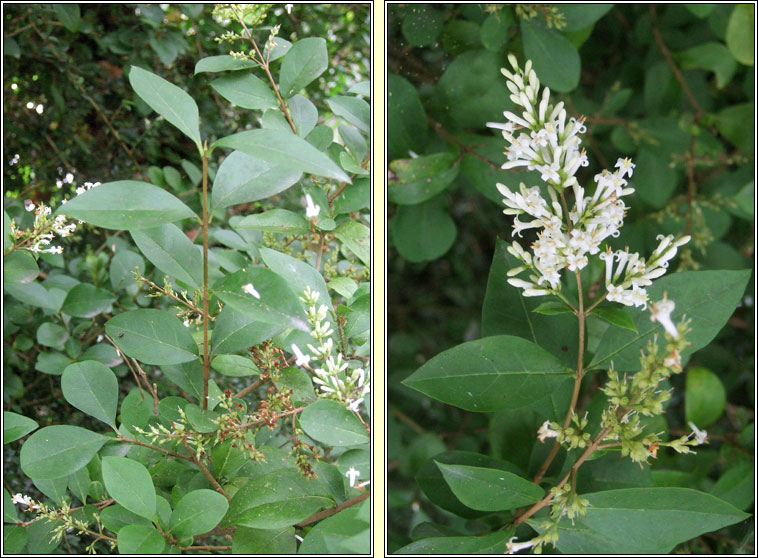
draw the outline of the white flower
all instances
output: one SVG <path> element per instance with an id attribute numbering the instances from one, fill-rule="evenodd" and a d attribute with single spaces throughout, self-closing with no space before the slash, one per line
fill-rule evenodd
<path id="1" fill-rule="evenodd" d="M 707 431 L 703 430 L 699 430 L 695 424 L 691 421 L 689 421 L 688 424 L 693 429 L 693 433 L 690 435 L 694 435 L 697 445 L 703 445 L 707 440 Z"/>
<path id="2" fill-rule="evenodd" d="M 248 294 L 252 295 L 256 298 L 260 299 L 260 295 L 256 289 L 255 289 L 251 283 L 248 283 L 242 287 L 242 290 Z"/>
<path id="3" fill-rule="evenodd" d="M 52 254 L 61 254 L 63 250 L 64 249 L 60 246 L 54 246 L 49 249 L 48 252 Z"/>
<path id="4" fill-rule="evenodd" d="M 360 405 L 364 400 L 364 398 L 359 398 L 349 403 L 348 406 L 349 410 L 353 411 L 354 412 L 358 412 Z"/>
<path id="5" fill-rule="evenodd" d="M 24 203 L 25 210 L 28 212 L 33 211 L 35 207 L 35 204 L 30 200 L 25 200 Z"/>
<path id="6" fill-rule="evenodd" d="M 285 4 L 285 8 L 287 13 L 290 14 L 292 9 L 294 5 L 295 4 Z"/>
<path id="7" fill-rule="evenodd" d="M 12 504 L 20 504 L 25 506 L 31 509 L 34 507 L 34 501 L 29 496 L 17 493 L 12 496 Z"/>
<path id="8" fill-rule="evenodd" d="M 77 195 L 79 195 L 83 194 L 86 190 L 84 187 L 79 187 L 75 190 Z"/>
<path id="9" fill-rule="evenodd" d="M 360 471 L 355 469 L 352 465 L 345 475 L 349 480 L 349 485 L 354 488 L 356 479 L 361 475 Z"/>
<path id="10" fill-rule="evenodd" d="M 532 540 L 519 543 L 520 542 L 514 542 L 518 537 L 512 537 L 507 544 L 507 550 L 505 554 L 514 554 L 522 550 L 527 549 L 535 545 Z"/>
<path id="11" fill-rule="evenodd" d="M 650 307 L 651 313 L 651 321 L 659 322 L 670 336 L 674 338 L 678 338 L 678 332 L 677 328 L 671 319 L 671 314 L 675 308 L 675 303 L 667 299 L 665 292 L 662 300 L 656 303 L 651 303 Z"/>
<path id="12" fill-rule="evenodd" d="M 631 177 L 633 173 L 633 169 L 637 166 L 628 158 L 623 159 L 619 158 L 616 163 L 615 167 L 619 168 L 619 172 L 622 177 L 626 174 Z"/>
<path id="13" fill-rule="evenodd" d="M 556 431 L 550 428 L 550 421 L 546 420 L 542 425 L 538 431 L 538 438 L 541 443 L 544 443 L 545 439 L 550 438 L 556 438 L 560 434 Z"/>
<path id="14" fill-rule="evenodd" d="M 320 210 L 320 206 L 315 205 L 310 195 L 306 193 L 306 217 L 310 219 L 314 219 L 318 217 Z"/>
<path id="15" fill-rule="evenodd" d="M 302 353 L 302 352 L 296 344 L 292 344 L 291 346 L 294 353 L 296 357 L 296 362 L 294 363 L 298 366 L 304 366 L 309 364 L 311 357 Z"/>

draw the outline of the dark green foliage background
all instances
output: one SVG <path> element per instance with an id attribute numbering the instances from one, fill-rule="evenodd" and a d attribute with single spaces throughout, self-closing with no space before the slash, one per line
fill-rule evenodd
<path id="1" fill-rule="evenodd" d="M 514 53 L 522 65 L 531 55 L 543 83 L 550 83 L 554 101 L 564 100 L 570 116 L 588 116 L 585 142 L 591 165 L 577 176 L 586 186 L 602 168 L 612 168 L 618 157 L 631 157 L 637 165 L 631 184 L 637 189 L 615 249 L 627 247 L 646 256 L 655 246 L 657 233 L 694 235 L 687 269 L 752 269 L 754 258 L 754 66 L 736 62 L 728 47 L 735 47 L 734 5 L 656 5 L 617 5 L 613 7 L 554 5 L 568 23 L 562 31 L 546 27 L 545 4 L 533 19 L 520 19 L 510 5 L 490 12 L 485 4 L 389 5 L 388 56 L 389 243 L 388 264 L 388 552 L 428 537 L 485 534 L 506 522 L 496 514 L 474 519 L 462 512 L 457 518 L 428 500 L 415 476 L 430 457 L 447 450 L 476 452 L 526 466 L 541 417 L 530 412 L 470 413 L 436 402 L 400 383 L 428 359 L 448 348 L 482 336 L 480 316 L 497 237 L 510 242 L 512 218 L 503 215 L 496 181 L 517 190 L 519 181 L 537 185 L 540 176 L 495 170 L 504 160 L 505 141 L 484 126 L 487 121 L 505 122 L 502 112 L 513 108 L 499 68 L 506 65 L 506 53 Z M 678 456 L 663 451 L 650 468 L 624 467 L 604 480 L 598 462 L 588 463 L 582 491 L 605 490 L 649 482 L 690 487 L 709 493 L 718 482 L 723 487 L 731 476 L 743 475 L 751 492 L 751 477 L 754 464 L 754 283 L 751 279 L 741 305 L 711 345 L 692 355 L 687 367 L 704 367 L 713 372 L 726 391 L 726 408 L 708 428 L 712 441 L 695 455 Z M 754 550 L 752 519 L 679 546 L 675 553 L 749 553 Z M 419 177 L 408 175 L 410 151 L 420 156 L 436 154 L 435 167 L 421 178 L 442 192 L 419 202 L 397 193 Z M 685 373 L 672 380 L 674 390 L 665 428 L 678 435 L 689 432 L 685 418 Z M 667 63 L 654 29 L 683 76 L 686 92 Z M 542 56 L 535 55 L 534 38 L 542 43 Z M 675 272 L 682 259 L 677 258 L 669 273 Z M 594 375 L 595 387 L 603 380 L 602 374 Z M 445 172 L 448 185 L 436 183 Z M 742 508 L 752 513 L 752 502 Z"/>

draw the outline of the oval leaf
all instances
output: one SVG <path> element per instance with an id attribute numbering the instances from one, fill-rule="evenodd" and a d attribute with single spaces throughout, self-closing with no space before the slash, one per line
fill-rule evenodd
<path id="1" fill-rule="evenodd" d="M 308 436 L 318 441 L 331 446 L 351 446 L 369 442 L 370 438 L 360 420 L 341 403 L 333 400 L 321 399 L 309 405 L 300 416 L 300 425 Z"/>
<path id="2" fill-rule="evenodd" d="M 69 365 L 63 372 L 61 379 L 61 386 L 64 398 L 72 405 L 78 409 L 106 423 L 116 429 L 115 419 L 118 401 L 118 382 L 115 375 L 110 368 L 99 362 L 90 360 Z"/>
<path id="3" fill-rule="evenodd" d="M 228 513 L 221 524 L 222 527 L 235 525 L 261 529 L 278 529 L 296 524 L 322 508 L 332 506 L 334 501 L 327 493 L 325 485 L 317 481 L 305 479 L 296 469 L 278 469 L 255 479 L 245 484 L 236 492 L 231 501 Z"/>
<path id="4" fill-rule="evenodd" d="M 228 275 L 214 286 L 213 291 L 217 297 L 237 311 L 243 313 L 257 321 L 310 332 L 310 328 L 307 322 L 301 303 L 283 279 L 271 271 L 261 268 L 249 268 Z M 245 291 L 248 285 L 252 286 L 258 296 Z"/>
<path id="5" fill-rule="evenodd" d="M 136 66 L 132 66 L 129 75 L 129 80 L 136 93 L 152 108 L 194 141 L 197 146 L 201 149 L 201 138 L 199 130 L 199 112 L 196 104 L 190 95 L 180 88 L 164 79 L 150 72 Z"/>
<path id="6" fill-rule="evenodd" d="M 472 509 L 484 511 L 495 511 L 508 510 L 537 502 L 545 495 L 545 491 L 537 485 L 515 474 L 497 469 L 492 469 L 462 465 L 452 465 L 436 462 L 448 485 L 459 500 L 464 504 Z"/>
<path id="7" fill-rule="evenodd" d="M 188 329 L 170 312 L 154 309 L 140 309 L 122 313 L 109 320 L 105 325 L 106 332 L 126 355 L 137 359 L 147 364 L 178 364 L 191 361 L 197 358 L 197 346 Z"/>
<path id="8" fill-rule="evenodd" d="M 39 274 L 39 269 L 36 261 L 29 250 L 17 250 L 3 257 L 3 278 L 6 283 L 28 283 L 34 280 Z"/>
<path id="9" fill-rule="evenodd" d="M 305 87 L 323 73 L 328 66 L 328 56 L 325 38 L 305 38 L 293 44 L 282 61 L 279 86 L 281 94 L 286 98 Z"/>
<path id="10" fill-rule="evenodd" d="M 285 190 L 297 182 L 302 175 L 302 171 L 293 169 L 288 166 L 266 161 L 240 151 L 234 151 L 224 159 L 218 170 L 214 179 L 212 193 L 212 206 L 224 208 L 232 205 L 254 201 L 267 198 Z"/>
<path id="11" fill-rule="evenodd" d="M 572 373 L 555 358 L 537 345 L 521 338 L 509 336 L 495 336 L 461 344 L 439 354 L 428 361 L 419 369 L 402 382 L 408 386 L 436 399 L 470 411 L 487 412 L 508 408 L 518 408 L 526 406 L 544 397 Z"/>
<path id="12" fill-rule="evenodd" d="M 112 304 L 116 299 L 112 293 L 106 290 L 98 288 L 91 284 L 85 283 L 80 283 L 71 288 L 66 297 L 61 308 L 62 312 L 70 316 L 82 318 L 91 318 L 102 313 L 110 313 L 112 309 Z"/>
<path id="13" fill-rule="evenodd" d="M 709 426 L 719 418 L 724 410 L 726 402 L 726 390 L 720 378 L 709 369 L 701 367 L 694 367 L 687 370 L 686 376 L 685 399 L 685 416 L 687 421 L 692 422 L 698 427 L 702 429 Z"/>
<path id="14" fill-rule="evenodd" d="M 277 100 L 274 94 L 264 82 L 251 74 L 247 73 L 245 74 L 233 74 L 221 77 L 214 80 L 210 84 L 219 94 L 235 105 L 242 108 L 258 110 L 263 110 L 278 106 Z"/>
<path id="15" fill-rule="evenodd" d="M 535 71 L 545 85 L 558 92 L 569 92 L 577 87 L 579 80 L 581 65 L 580 57 L 577 50 L 566 37 L 557 31 L 549 28 L 543 23 L 535 18 L 530 20 L 525 19 L 521 20 L 521 27 L 525 57 L 532 60 Z"/>
<path id="16" fill-rule="evenodd" d="M 127 555 L 146 554 L 155 555 L 162 554 L 166 543 L 163 537 L 153 525 L 126 525 L 118 531 L 117 538 L 118 549 L 120 554 Z"/>
<path id="17" fill-rule="evenodd" d="M 350 179 L 330 158 L 303 139 L 295 135 L 290 131 L 274 129 L 257 129 L 237 133 L 218 140 L 214 143 L 214 147 L 224 147 L 238 150 L 272 163 L 287 165 L 292 169 L 349 183 Z"/>
<path id="18" fill-rule="evenodd" d="M 194 212 L 177 198 L 159 187 L 145 182 L 127 180 L 107 183 L 91 189 L 71 199 L 64 205 L 60 206 L 55 215 L 66 215 L 103 228 L 122 230 L 150 228 L 187 218 L 195 217 Z"/>
<path id="19" fill-rule="evenodd" d="M 3 411 L 3 445 L 18 440 L 39 427 L 38 423 L 32 419 L 16 413 L 8 411 Z"/>
<path id="20" fill-rule="evenodd" d="M 206 532 L 216 527 L 228 510 L 229 504 L 225 497 L 214 490 L 206 489 L 191 491 L 180 499 L 172 513 L 169 525 L 170 531 L 177 536 L 191 536 Z"/>
<path id="21" fill-rule="evenodd" d="M 31 435 L 21 448 L 20 457 L 21 467 L 25 474 L 34 479 L 49 480 L 71 475 L 87 464 L 109 438 L 79 427 L 66 425 L 56 425 L 43 428 Z"/>
<path id="22" fill-rule="evenodd" d="M 122 457 L 107 456 L 102 458 L 102 474 L 105 487 L 108 492 L 115 501 L 129 511 L 142 517 L 152 520 L 156 512 L 156 494 L 154 485 L 150 474 L 145 466 L 133 459 Z"/>
<path id="23" fill-rule="evenodd" d="M 180 228 L 172 224 L 167 224 L 160 227 L 129 231 L 135 243 L 147 259 L 162 271 L 197 290 L 202 288 L 203 279 L 202 255 Z"/>

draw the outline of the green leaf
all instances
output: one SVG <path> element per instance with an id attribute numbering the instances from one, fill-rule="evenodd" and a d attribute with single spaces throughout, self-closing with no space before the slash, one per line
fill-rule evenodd
<path id="1" fill-rule="evenodd" d="M 197 405 L 190 403 L 184 408 L 188 421 L 195 431 L 202 433 L 209 433 L 214 432 L 220 428 L 217 422 L 219 414 L 209 410 L 204 410 Z"/>
<path id="2" fill-rule="evenodd" d="M 457 233 L 456 226 L 450 215 L 445 196 L 441 194 L 425 202 L 419 204 L 398 207 L 397 214 L 390 225 L 393 243 L 402 257 L 411 262 L 420 262 L 438 259 L 447 252 L 454 243 Z"/>
<path id="3" fill-rule="evenodd" d="M 269 339 L 287 327 L 285 325 L 273 324 L 261 321 L 235 310 L 230 306 L 226 306 L 216 318 L 211 339 L 212 354 L 235 353 Z"/>
<path id="4" fill-rule="evenodd" d="M 260 79 L 249 73 L 239 74 L 240 73 L 223 76 L 214 80 L 210 84 L 217 92 L 233 104 L 242 108 L 257 110 L 263 110 L 279 106 L 278 102 L 274 94 L 268 86 Z"/>
<path id="5" fill-rule="evenodd" d="M 240 132 L 217 140 L 212 146 L 217 147 L 224 147 L 238 150 L 272 163 L 286 165 L 291 169 L 350 183 L 350 179 L 329 157 L 314 147 L 308 142 L 289 131 L 274 129 L 256 129 Z"/>
<path id="6" fill-rule="evenodd" d="M 356 97 L 344 96 L 335 96 L 327 99 L 327 103 L 331 110 L 334 114 L 341 117 L 361 130 L 368 133 L 370 130 L 371 116 L 369 104 L 365 101 Z"/>
<path id="7" fill-rule="evenodd" d="M 343 510 L 335 515 L 317 523 L 307 534 L 301 544 L 298 553 L 307 555 L 340 554 L 370 554 L 370 523 L 361 519 L 358 515 L 360 510 L 357 506 Z M 363 548 L 357 552 L 348 546 L 355 537 L 363 539 Z"/>
<path id="8" fill-rule="evenodd" d="M 275 208 L 261 213 L 251 214 L 241 219 L 234 228 L 245 229 L 260 230 L 264 232 L 283 234 L 302 234 L 310 231 L 310 224 L 302 214 L 279 208 Z"/>
<path id="9" fill-rule="evenodd" d="M 122 457 L 107 456 L 102 458 L 102 470 L 103 482 L 107 491 L 115 501 L 129 511 L 147 519 L 151 520 L 155 517 L 156 509 L 156 493 L 152 478 L 145 466 L 133 459 Z"/>
<path id="10" fill-rule="evenodd" d="M 3 488 L 3 523 L 15 523 L 19 521 L 16 509 L 11 496 L 7 489 Z"/>
<path id="11" fill-rule="evenodd" d="M 220 55 L 216 56 L 211 56 L 200 59 L 195 65 L 194 74 L 205 72 L 213 73 L 230 70 L 239 70 L 257 67 L 256 63 L 248 59 L 239 59 L 229 55 Z"/>
<path id="12" fill-rule="evenodd" d="M 303 520 L 322 508 L 332 506 L 335 502 L 327 494 L 325 484 L 316 481 L 306 479 L 295 469 L 288 468 L 276 470 L 256 478 L 242 486 L 234 495 L 230 504 L 229 511 L 221 523 L 222 527 L 235 525 L 261 529 L 279 529 L 293 525 Z"/>
<path id="13" fill-rule="evenodd" d="M 449 451 L 443 453 L 439 453 L 425 461 L 418 470 L 415 477 L 419 487 L 430 500 L 440 507 L 460 517 L 469 519 L 481 517 L 484 513 L 464 505 L 455 495 L 443 476 L 439 464 L 468 466 L 479 468 L 485 468 L 489 470 L 516 474 L 521 471 L 511 463 L 480 454 L 466 451 Z"/>
<path id="14" fill-rule="evenodd" d="M 456 155 L 452 153 L 438 153 L 410 159 L 403 159 L 392 161 L 389 168 L 395 173 L 396 178 L 389 180 L 387 195 L 389 201 L 402 205 L 410 205 L 424 202 L 434 197 L 445 189 L 454 181 L 461 167 L 456 164 Z"/>
<path id="15" fill-rule="evenodd" d="M 10 224 L 12 220 L 5 210 L 3 212 L 3 251 L 4 253 L 12 246 L 14 242 L 13 236 L 10 228 Z"/>
<path id="16" fill-rule="evenodd" d="M 717 88 L 721 89 L 729 83 L 737 69 L 737 64 L 727 48 L 722 43 L 716 42 L 707 42 L 688 49 L 678 54 L 677 58 L 682 69 L 700 68 L 715 72 Z"/>
<path id="17" fill-rule="evenodd" d="M 507 551 L 506 544 L 513 534 L 512 530 L 502 530 L 483 536 L 434 537 L 419 540 L 409 544 L 395 551 L 394 554 L 428 554 L 437 555 L 460 554 L 464 555 L 485 554 L 503 554 Z"/>
<path id="18" fill-rule="evenodd" d="M 164 550 L 166 542 L 164 538 L 153 525 L 126 525 L 118 531 L 117 538 L 118 549 L 120 554 L 129 555 L 149 554 L 154 555 L 162 554 Z"/>
<path id="19" fill-rule="evenodd" d="M 333 232 L 334 236 L 337 238 L 366 265 L 370 265 L 371 256 L 370 249 L 370 229 L 363 224 L 355 221 L 348 221 L 338 226 Z"/>
<path id="20" fill-rule="evenodd" d="M 509 99 L 510 93 L 506 85 L 506 81 L 499 70 L 504 64 L 501 55 L 483 49 L 465 52 L 457 57 L 448 65 L 438 83 L 434 99 L 440 107 L 455 107 L 454 110 L 447 111 L 446 118 L 457 127 L 480 129 L 487 121 L 503 121 L 503 109 L 509 109 L 513 107 Z M 407 157 L 407 152 L 392 158 Z M 476 98 L 476 102 L 470 101 Z"/>
<path id="21" fill-rule="evenodd" d="M 351 446 L 370 442 L 370 438 L 360 420 L 340 402 L 327 399 L 320 399 L 305 408 L 299 418 L 300 425 L 305 433 L 312 438 L 327 445 L 338 447 L 345 446 Z"/>
<path id="22" fill-rule="evenodd" d="M 561 30 L 566 31 L 576 31 L 584 29 L 592 25 L 606 14 L 613 6 L 613 4 L 563 4 L 557 8 L 565 17 L 566 26 Z"/>
<path id="23" fill-rule="evenodd" d="M 3 529 L 3 549 L 6 554 L 22 554 L 28 539 L 28 532 L 25 527 L 16 525 L 17 526 L 10 526 Z"/>
<path id="24" fill-rule="evenodd" d="M 403 381 L 404 385 L 417 390 L 433 398 L 469 411 L 488 412 L 502 409 L 523 407 L 544 397 L 570 374 L 571 370 L 562 365 L 556 358 L 537 345 L 524 339 L 510 336 L 495 336 L 464 343 L 436 355 Z"/>
<path id="25" fill-rule="evenodd" d="M 167 224 L 159 227 L 130 231 L 133 240 L 144 256 L 161 271 L 197 290 L 202 290 L 203 278 L 202 255 L 200 251 L 180 228 L 172 224 Z"/>
<path id="26" fill-rule="evenodd" d="M 39 269 L 36 261 L 29 250 L 16 250 L 3 258 L 3 280 L 7 283 L 28 283 L 34 280 L 39 274 Z"/>
<path id="27" fill-rule="evenodd" d="M 730 271 L 710 271 L 682 272 L 658 278 L 647 290 L 650 301 L 662 300 L 664 291 L 676 306 L 671 318 L 676 323 L 685 315 L 691 319 L 690 327 L 692 331 L 687 335 L 687 339 L 692 345 L 681 353 L 684 360 L 695 351 L 707 345 L 725 324 L 742 296 L 751 274 L 750 270 Z M 609 328 L 602 337 L 592 362 L 588 368 L 608 368 L 612 360 L 616 369 L 630 371 L 639 370 L 640 351 L 644 349 L 652 336 L 663 332 L 662 325 L 650 320 L 650 312 L 635 307 L 627 311 L 634 321 L 638 333 L 618 328 Z"/>
<path id="28" fill-rule="evenodd" d="M 686 376 L 685 399 L 685 416 L 687 421 L 692 422 L 699 428 L 703 429 L 709 426 L 719 418 L 724 410 L 726 402 L 726 390 L 720 378 L 707 368 L 695 367 L 687 370 Z"/>
<path id="29" fill-rule="evenodd" d="M 45 322 L 37 329 L 37 340 L 41 345 L 60 349 L 69 337 L 67 330 L 62 326 L 49 322 Z"/>
<path id="30" fill-rule="evenodd" d="M 202 150 L 202 142 L 199 130 L 199 113 L 197 105 L 190 95 L 180 88 L 164 79 L 150 72 L 136 66 L 132 66 L 129 75 L 129 80 L 136 93 L 153 109 L 195 142 L 198 148 Z"/>
<path id="31" fill-rule="evenodd" d="M 91 481 L 88 469 L 85 467 L 80 469 L 75 473 L 69 476 L 68 481 L 68 488 L 84 505 L 86 503 L 89 487 Z"/>
<path id="32" fill-rule="evenodd" d="M 751 221 L 754 217 L 755 211 L 755 187 L 754 182 L 752 179 L 742 187 L 732 198 L 739 209 L 746 217 L 747 215 Z"/>
<path id="33" fill-rule="evenodd" d="M 562 302 L 545 302 L 540 304 L 535 308 L 531 310 L 532 312 L 544 315 L 556 315 L 570 313 L 574 313 L 569 306 Z"/>
<path id="34" fill-rule="evenodd" d="M 521 19 L 521 28 L 525 59 L 532 60 L 534 69 L 541 81 L 552 90 L 559 92 L 569 92 L 576 88 L 579 82 L 581 62 L 578 52 L 568 39 L 556 30 L 547 28 L 545 24 L 535 18 L 530 20 L 526 19 Z"/>
<path id="35" fill-rule="evenodd" d="M 38 423 L 32 419 L 16 413 L 8 411 L 3 411 L 3 444 L 5 444 L 18 440 L 39 427 Z"/>
<path id="36" fill-rule="evenodd" d="M 192 536 L 206 532 L 216 527 L 228 510 L 229 504 L 223 495 L 213 490 L 207 489 L 200 489 L 188 493 L 181 498 L 172 513 L 169 525 L 170 532 L 179 537 L 186 536 Z"/>
<path id="37" fill-rule="evenodd" d="M 219 282 L 214 285 L 213 292 L 221 300 L 235 310 L 247 315 L 257 321 L 289 328 L 294 328 L 307 332 L 311 332 L 304 311 L 297 295 L 291 291 L 286 281 L 276 274 L 266 269 L 255 267 L 251 267 L 228 275 Z M 260 297 L 250 294 L 242 288 L 251 284 Z"/>
<path id="38" fill-rule="evenodd" d="M 636 333 L 637 331 L 634 321 L 627 311 L 621 308 L 605 306 L 599 306 L 592 310 L 592 314 L 596 315 L 610 323 L 617 326 L 632 331 Z"/>
<path id="39" fill-rule="evenodd" d="M 51 292 L 37 282 L 22 283 L 3 283 L 4 291 L 23 303 L 32 306 L 54 311 L 58 310 L 60 306 Z"/>
<path id="40" fill-rule="evenodd" d="M 458 499 L 467 506 L 473 509 L 485 511 L 498 511 L 516 508 L 537 502 L 545 495 L 545 491 L 537 485 L 515 474 L 500 470 L 462 465 L 448 465 L 436 462 L 449 486 Z"/>
<path id="41" fill-rule="evenodd" d="M 296 402 L 310 403 L 315 400 L 316 396 L 311 376 L 300 368 L 290 366 L 281 371 L 279 380 L 274 382 L 278 386 L 282 386 L 292 389 L 291 401 Z"/>
<path id="42" fill-rule="evenodd" d="M 297 182 L 302 175 L 302 171 L 291 168 L 287 165 L 268 162 L 243 152 L 234 151 L 224 159 L 216 174 L 213 185 L 211 202 L 213 208 L 222 208 L 241 203 L 245 203 L 267 198 L 285 190 Z"/>
<path id="43" fill-rule="evenodd" d="M 697 17 L 701 19 L 708 17 L 713 11 L 717 4 L 683 4 L 687 9 Z"/>
<path id="44" fill-rule="evenodd" d="M 112 310 L 112 305 L 116 298 L 112 293 L 106 290 L 98 288 L 91 284 L 85 283 L 80 283 L 71 288 L 66 297 L 61 308 L 62 312 L 70 316 L 82 318 L 92 318 L 103 313 L 110 313 Z"/>
<path id="45" fill-rule="evenodd" d="M 754 146 L 754 102 L 745 103 L 730 105 L 718 112 L 715 117 L 715 124 L 719 132 L 737 147 L 745 151 L 751 151 Z"/>
<path id="46" fill-rule="evenodd" d="M 744 462 L 738 462 L 729 468 L 719 479 L 711 490 L 711 494 L 731 504 L 739 509 L 744 510 L 750 507 L 754 500 L 755 496 L 755 473 L 753 463 Z"/>
<path id="47" fill-rule="evenodd" d="M 353 93 L 357 95 L 362 95 L 367 97 L 371 97 L 371 82 L 367 80 L 355 84 L 349 88 L 348 92 Z"/>
<path id="48" fill-rule="evenodd" d="M 291 527 L 286 527 L 278 529 L 254 529 L 240 526 L 235 531 L 232 542 L 232 554 L 257 555 L 291 554 L 293 555 L 297 553 L 297 541 L 295 537 L 295 529 Z"/>
<path id="49" fill-rule="evenodd" d="M 197 359 L 197 346 L 189 331 L 171 312 L 154 309 L 139 309 L 122 313 L 110 319 L 105 325 L 106 332 L 126 355 L 137 359 L 147 364 L 177 364 Z"/>
<path id="50" fill-rule="evenodd" d="M 61 379 L 61 387 L 64 398 L 73 406 L 116 429 L 115 419 L 118 401 L 118 382 L 114 373 L 106 366 L 99 362 L 88 360 L 69 365 L 63 372 Z"/>
<path id="51" fill-rule="evenodd" d="M 78 4 L 53 4 L 52 8 L 59 20 L 67 30 L 74 33 L 78 31 L 81 23 L 80 8 Z"/>
<path id="52" fill-rule="evenodd" d="M 47 351 L 43 352 L 40 352 L 35 363 L 35 369 L 44 373 L 54 375 L 61 375 L 66 366 L 67 366 L 73 361 L 62 353 L 55 351 Z"/>
<path id="53" fill-rule="evenodd" d="M 328 68 L 328 56 L 325 38 L 305 38 L 294 43 L 283 58 L 280 73 L 279 87 L 281 95 L 286 99 L 306 86 L 322 74 Z"/>
<path id="54" fill-rule="evenodd" d="M 91 189 L 69 200 L 66 204 L 59 207 L 54 215 L 66 215 L 103 228 L 121 230 L 141 229 L 153 227 L 195 216 L 194 212 L 177 198 L 164 190 L 146 182 L 126 180 L 107 183 Z"/>
<path id="55" fill-rule="evenodd" d="M 50 480 L 66 476 L 74 473 L 87 464 L 109 438 L 79 427 L 66 425 L 56 425 L 42 428 L 30 436 L 22 446 L 20 454 L 21 468 L 26 475 L 34 479 Z"/>
<path id="56" fill-rule="evenodd" d="M 288 102 L 289 111 L 297 132 L 300 137 L 306 137 L 311 130 L 312 132 L 318 121 L 318 111 L 314 104 L 306 98 L 298 94 L 290 98 Z"/>
<path id="57" fill-rule="evenodd" d="M 483 46 L 488 50 L 495 52 L 501 52 L 508 41 L 510 28 L 516 26 L 516 21 L 510 8 L 505 7 L 498 11 L 497 15 L 491 15 L 485 19 L 480 28 L 480 40 Z"/>
<path id="58" fill-rule="evenodd" d="M 410 149 L 417 152 L 422 150 L 428 136 L 426 115 L 417 90 L 412 84 L 402 77 L 390 72 L 387 83 L 387 147 L 389 160 L 407 157 Z"/>
<path id="59" fill-rule="evenodd" d="M 222 478 L 233 474 L 244 465 L 248 462 L 248 458 L 239 448 L 233 447 L 237 443 L 229 441 L 216 446 L 211 453 L 214 473 L 217 478 Z"/>
<path id="60" fill-rule="evenodd" d="M 729 19 L 726 31 L 726 43 L 729 50 L 737 61 L 747 66 L 754 66 L 754 42 L 755 40 L 754 17 L 755 6 L 751 4 L 738 4 L 734 8 Z"/>
<path id="61" fill-rule="evenodd" d="M 444 16 L 442 12 L 433 8 L 432 6 L 422 4 L 420 5 L 411 5 L 407 11 L 402 23 L 402 32 L 409 45 L 417 47 L 430 46 L 434 43 L 442 30 L 444 22 Z"/>
<path id="62" fill-rule="evenodd" d="M 144 274 L 145 268 L 145 263 L 143 258 L 138 254 L 130 250 L 119 250 L 113 257 L 110 264 L 109 271 L 111 287 L 115 290 L 124 289 L 128 291 L 132 289 L 135 294 L 137 285 L 133 274 L 136 268 L 139 270 L 140 274 Z"/>
<path id="63" fill-rule="evenodd" d="M 262 246 L 259 250 L 260 257 L 264 264 L 275 273 L 287 281 L 292 291 L 300 296 L 308 287 L 319 295 L 319 304 L 325 304 L 331 308 L 331 298 L 322 275 L 311 265 L 293 257 Z"/>
<path id="64" fill-rule="evenodd" d="M 212 367 L 223 375 L 233 377 L 244 377 L 248 376 L 259 375 L 260 371 L 251 359 L 236 355 L 229 355 L 225 354 L 214 357 L 211 363 Z"/>
<path id="65" fill-rule="evenodd" d="M 358 130 L 356 127 L 348 124 L 340 124 L 338 128 L 340 136 L 342 139 L 345 146 L 356 161 L 361 161 L 365 158 L 368 151 L 368 145 L 363 135 Z"/>
<path id="66" fill-rule="evenodd" d="M 560 538 L 555 546 L 563 554 L 668 554 L 677 544 L 746 519 L 750 516 L 711 495 L 686 488 L 634 488 L 599 492 L 581 495 L 590 501 L 586 516 L 575 520 L 574 524 L 567 521 L 561 522 L 558 527 Z M 540 518 L 527 520 L 531 526 L 540 531 Z"/>

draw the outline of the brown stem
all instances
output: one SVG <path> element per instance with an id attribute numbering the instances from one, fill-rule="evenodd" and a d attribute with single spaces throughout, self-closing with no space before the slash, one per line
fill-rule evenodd
<path id="1" fill-rule="evenodd" d="M 369 498 L 371 493 L 369 490 L 352 498 L 333 508 L 326 509 L 316 513 L 295 525 L 296 528 L 301 528 L 331 516 L 347 508 L 357 504 Z"/>
<path id="2" fill-rule="evenodd" d="M 575 379 L 569 408 L 563 423 L 564 430 L 570 425 L 571 419 L 576 407 L 584 373 L 583 367 L 584 351 L 585 323 L 586 314 L 584 308 L 584 299 L 582 290 L 581 273 L 578 269 L 575 273 L 577 283 L 579 306 L 577 313 L 577 317 L 579 322 L 579 334 L 577 364 L 577 371 Z M 550 465 L 557 454 L 560 447 L 560 443 L 556 440 L 553 445 L 549 454 L 532 481 L 537 484 L 541 481 Z M 561 199 L 564 199 L 563 194 L 561 194 Z"/>
<path id="3" fill-rule="evenodd" d="M 265 379 L 262 378 L 257 380 L 243 389 L 237 393 L 233 395 L 233 398 L 241 398 L 248 394 L 256 389 L 266 381 L 267 381 L 267 378 Z"/>
<path id="4" fill-rule="evenodd" d="M 209 320 L 208 299 L 208 227 L 209 224 L 207 191 L 208 189 L 208 152 L 207 143 L 204 146 L 202 157 L 202 188 L 203 196 L 202 219 L 203 255 L 203 310 L 202 314 L 203 324 L 203 386 L 202 409 L 207 411 L 208 403 L 208 389 L 210 373 L 209 347 L 208 340 L 208 324 Z"/>
<path id="5" fill-rule="evenodd" d="M 117 352 L 125 362 L 132 373 L 137 384 L 140 394 L 141 399 L 144 399 L 144 394 L 139 376 L 132 366 L 128 358 L 120 349 L 114 341 L 109 335 L 105 334 L 105 338 L 112 344 Z"/>
<path id="6" fill-rule="evenodd" d="M 474 147 L 467 145 L 460 141 L 451 134 L 438 122 L 429 117 L 426 118 L 439 136 L 458 147 L 464 154 L 469 154 L 479 159 L 491 167 L 498 170 L 501 170 L 501 165 L 476 152 Z M 520 169 L 512 169 L 512 172 L 520 172 Z"/>
<path id="7" fill-rule="evenodd" d="M 227 495 L 223 488 L 213 476 L 207 468 L 203 463 L 201 458 L 193 458 L 192 460 L 200 469 L 209 481 L 214 487 L 216 491 L 223 495 L 227 500 L 231 500 L 231 496 Z M 191 449 L 184 439 L 182 440 L 182 444 L 190 455 L 194 455 Z"/>
<path id="8" fill-rule="evenodd" d="M 125 437 L 125 436 L 120 435 L 115 439 L 119 441 L 130 443 L 155 450 L 177 458 L 183 459 L 191 462 L 195 462 L 191 457 L 174 452 L 158 446 L 143 442 L 138 440 Z"/>

